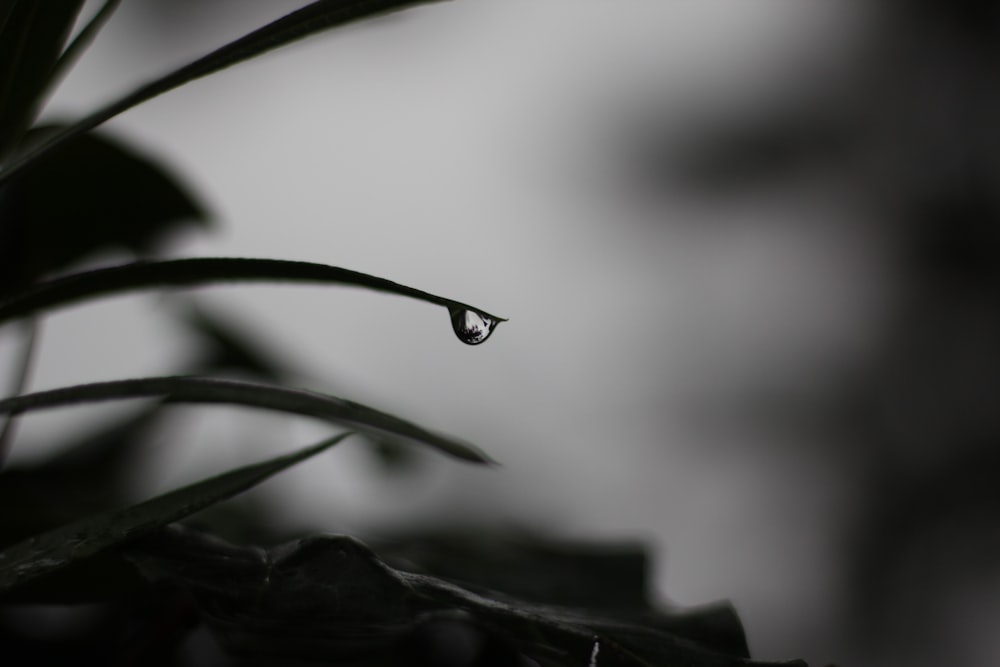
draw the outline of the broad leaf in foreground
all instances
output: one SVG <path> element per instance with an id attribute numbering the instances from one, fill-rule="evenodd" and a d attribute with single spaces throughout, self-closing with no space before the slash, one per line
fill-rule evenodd
<path id="1" fill-rule="evenodd" d="M 236 659 L 246 658 L 261 666 L 295 664 L 537 664 L 547 667 L 745 667 L 805 666 L 801 663 L 762 663 L 751 661 L 742 650 L 726 650 L 735 643 L 724 635 L 732 629 L 715 621 L 722 612 L 716 607 L 674 615 L 650 608 L 637 613 L 595 606 L 567 606 L 530 602 L 487 589 L 390 566 L 365 545 L 348 536 L 317 535 L 269 549 L 236 546 L 183 527 L 171 526 L 130 546 L 124 553 L 151 579 L 170 579 L 189 588 L 202 609 L 203 617 L 224 648 Z M 601 577 L 584 576 L 573 583 L 581 588 L 601 586 Z M 582 557 L 594 563 L 592 553 Z"/>
<path id="2" fill-rule="evenodd" d="M 22 395 L 0 400 L 0 414 L 12 414 L 91 402 L 155 397 L 170 402 L 237 404 L 311 417 L 330 422 L 379 431 L 421 442 L 446 454 L 473 463 L 494 463 L 487 455 L 475 447 L 456 439 L 433 433 L 415 424 L 358 403 L 312 391 L 225 379 L 182 376 L 166 376 L 104 382 L 74 386 Z"/>
<path id="3" fill-rule="evenodd" d="M 29 582 L 126 542 L 148 534 L 155 530 L 253 487 L 279 472 L 337 444 L 350 434 L 344 433 L 293 453 L 227 472 L 159 496 L 124 509 L 107 512 L 60 527 L 16 544 L 0 552 L 0 593 Z"/>

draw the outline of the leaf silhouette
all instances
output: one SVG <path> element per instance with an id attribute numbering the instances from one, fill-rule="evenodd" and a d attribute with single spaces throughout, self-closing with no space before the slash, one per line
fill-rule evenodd
<path id="1" fill-rule="evenodd" d="M 184 259 L 133 263 L 74 274 L 35 284 L 0 303 L 0 323 L 51 309 L 81 300 L 117 293 L 155 287 L 190 287 L 216 283 L 239 282 L 292 282 L 352 285 L 413 298 L 448 308 L 449 313 L 468 309 L 496 322 L 507 321 L 475 307 L 382 278 L 347 269 L 316 263 L 268 259 L 234 258 L 190 258 Z"/>
<path id="2" fill-rule="evenodd" d="M 433 433 L 417 425 L 394 416 L 351 401 L 311 391 L 224 379 L 181 376 L 167 376 L 104 382 L 67 387 L 28 394 L 0 400 L 0 413 L 18 414 L 35 410 L 99 401 L 155 397 L 171 402 L 216 403 L 244 405 L 311 417 L 330 422 L 379 431 L 421 442 L 453 457 L 473 463 L 494 463 L 487 455 L 475 447 L 453 438 Z"/>
<path id="3" fill-rule="evenodd" d="M 318 0 L 238 39 L 191 63 L 150 82 L 65 128 L 56 135 L 32 146 L 14 158 L 0 173 L 0 185 L 65 141 L 94 128 L 124 111 L 189 82 L 203 77 L 326 29 L 378 14 L 439 0 Z"/>
<path id="4" fill-rule="evenodd" d="M 167 493 L 124 509 L 107 512 L 60 527 L 16 544 L 0 552 L 0 593 L 32 581 L 126 542 L 148 534 L 167 524 L 178 520 L 257 485 L 278 472 L 334 446 L 350 434 L 341 434 L 299 451 L 233 470 Z"/>

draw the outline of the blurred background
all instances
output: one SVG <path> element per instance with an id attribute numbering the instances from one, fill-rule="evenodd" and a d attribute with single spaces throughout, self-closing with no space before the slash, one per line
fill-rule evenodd
<path id="1" fill-rule="evenodd" d="M 436 4 L 325 34 L 173 92 L 111 121 L 105 130 L 165 162 L 211 209 L 213 229 L 174 236 L 164 255 L 259 256 L 316 261 L 364 271 L 476 305 L 511 319 L 483 346 L 465 347 L 453 337 L 444 312 L 421 303 L 350 289 L 243 286 L 202 290 L 195 298 L 228 315 L 232 327 L 298 370 L 294 383 L 364 402 L 481 445 L 504 467 L 474 470 L 428 452 L 407 453 L 403 464 L 355 442 L 288 473 L 252 494 L 282 510 L 260 518 L 287 531 L 322 530 L 375 536 L 432 525 L 522 525 L 565 537 L 645 539 L 654 550 L 661 599 L 684 606 L 732 599 L 757 659 L 805 658 L 815 665 L 976 665 L 1000 663 L 1000 452 L 997 172 L 997 10 L 982 2 L 722 0 L 610 3 L 593 0 L 467 0 Z M 134 0 L 127 1 L 50 105 L 52 119 L 72 118 L 305 3 L 274 0 Z M 195 353 L 191 335 L 172 314 L 178 298 L 144 295 L 90 304 L 47 317 L 32 388 L 174 372 Z M 137 498 L 323 435 L 312 423 L 218 407 L 185 409 L 140 461 L 132 493 Z M 87 408 L 22 420 L 14 462 L 42 456 L 55 435 L 100 422 L 109 410 Z M 5 331 L 2 361 L 10 368 L 17 346 Z M 87 260 L 96 265 L 128 259 L 111 254 Z"/>

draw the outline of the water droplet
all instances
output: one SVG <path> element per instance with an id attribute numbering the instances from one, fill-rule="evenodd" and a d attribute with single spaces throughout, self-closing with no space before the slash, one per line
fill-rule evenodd
<path id="1" fill-rule="evenodd" d="M 466 308 L 456 307 L 450 307 L 449 311 L 453 329 L 457 337 L 463 342 L 470 345 L 476 345 L 485 341 L 491 334 L 501 320 Z"/>

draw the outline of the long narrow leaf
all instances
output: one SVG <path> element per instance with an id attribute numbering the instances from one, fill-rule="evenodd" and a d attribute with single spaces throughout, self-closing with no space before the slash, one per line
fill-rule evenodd
<path id="1" fill-rule="evenodd" d="M 48 90 L 52 91 L 91 43 L 121 3 L 123 0 L 105 0 L 104 4 L 91 18 L 87 23 L 74 37 L 71 43 L 66 47 L 53 68 L 48 85 Z"/>
<path id="2" fill-rule="evenodd" d="M 506 320 L 469 305 L 384 279 L 355 271 L 316 263 L 266 259 L 234 258 L 191 258 L 153 262 L 140 262 L 74 274 L 37 284 L 0 304 L 0 323 L 89 298 L 153 287 L 189 287 L 214 283 L 260 281 L 282 281 L 353 285 L 409 297 L 446 307 L 450 312 L 473 311 L 494 324 Z"/>
<path id="3" fill-rule="evenodd" d="M 84 0 L 26 0 L 13 5 L 7 10 L 0 39 L 0 158 L 6 158 L 10 150 L 15 149 L 39 110 L 55 64 L 83 4 Z"/>
<path id="4" fill-rule="evenodd" d="M 0 552 L 0 593 L 60 569 L 85 558 L 93 556 L 125 542 L 144 536 L 161 527 L 190 515 L 257 485 L 272 476 L 337 444 L 350 434 L 345 433 L 293 453 L 233 470 L 167 493 L 124 509 L 102 513 L 58 528 L 16 544 Z"/>
<path id="5" fill-rule="evenodd" d="M 16 414 L 35 410 L 108 400 L 156 397 L 172 402 L 237 404 L 306 416 L 330 422 L 379 431 L 421 442 L 449 455 L 472 463 L 493 463 L 489 457 L 475 447 L 452 438 L 433 433 L 417 425 L 394 416 L 357 403 L 318 392 L 224 379 L 181 376 L 167 376 L 93 383 L 28 394 L 0 400 L 0 414 Z"/>
<path id="6" fill-rule="evenodd" d="M 65 140 L 94 128 L 126 110 L 193 80 L 200 78 L 323 30 L 371 16 L 440 0 L 318 0 L 230 43 L 199 59 L 143 86 L 85 117 L 56 135 L 18 155 L 0 174 L 0 184 L 51 150 Z"/>

